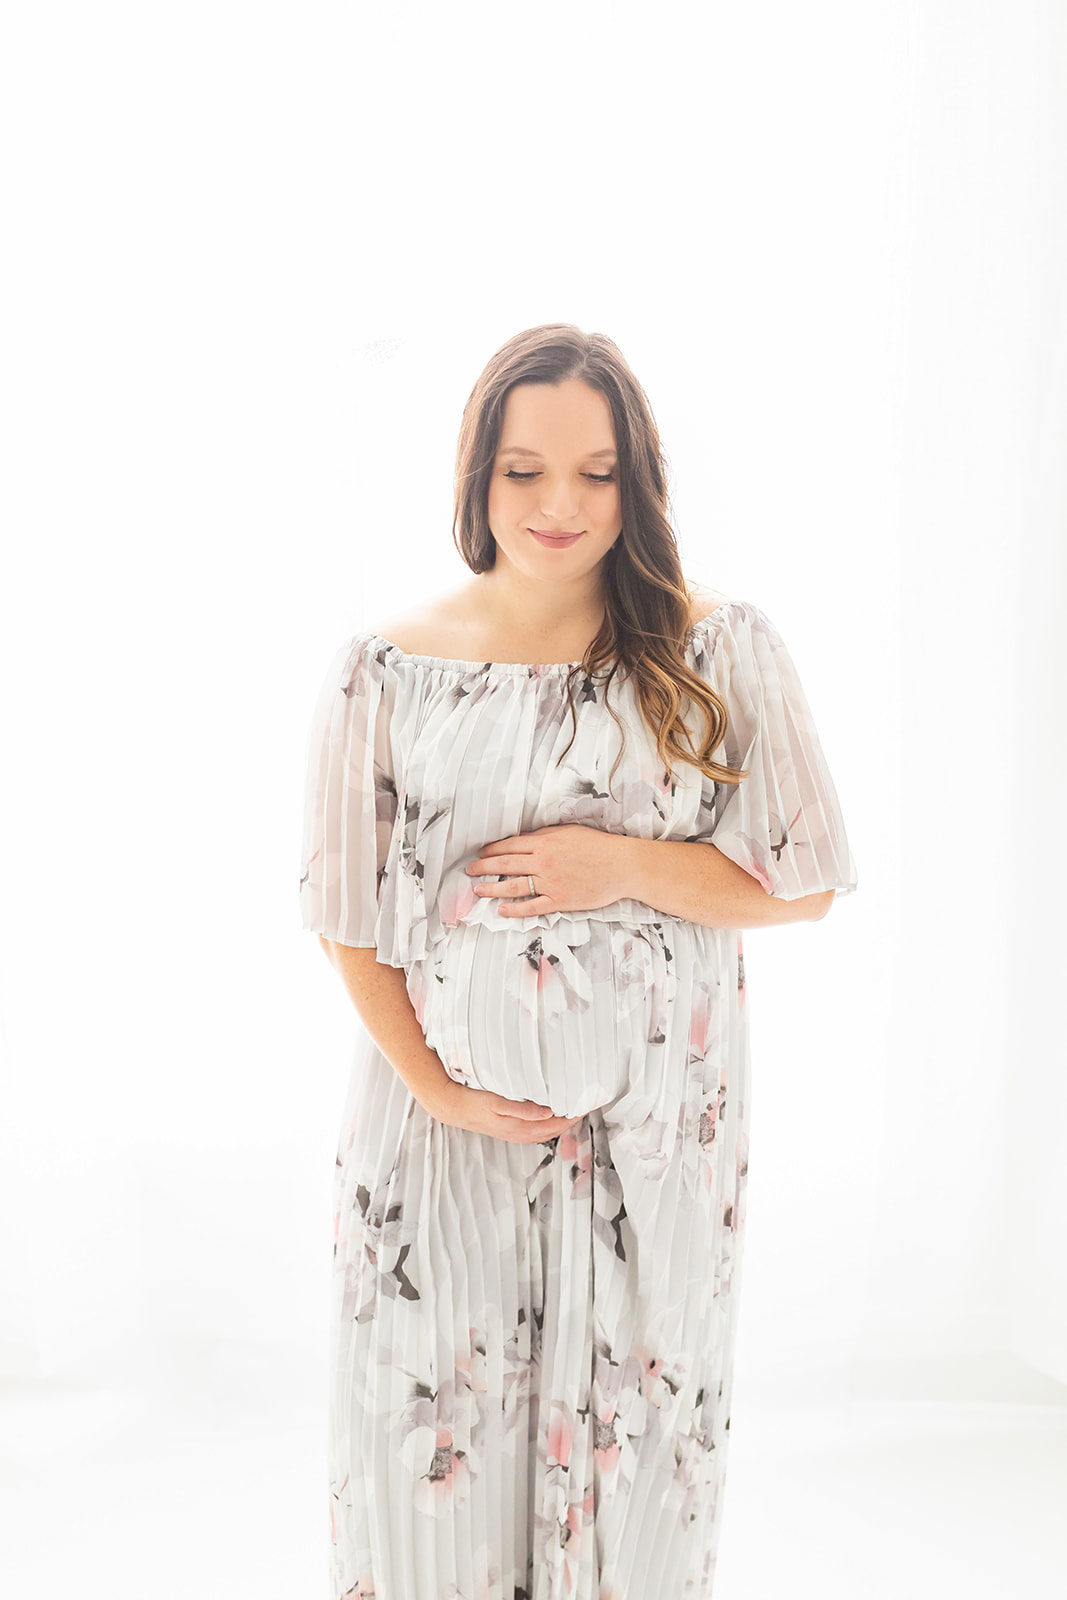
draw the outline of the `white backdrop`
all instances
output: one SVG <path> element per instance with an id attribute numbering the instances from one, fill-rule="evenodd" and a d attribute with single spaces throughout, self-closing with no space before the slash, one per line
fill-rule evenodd
<path id="1" fill-rule="evenodd" d="M 38 5 L 7 21 L 0 103 L 6 155 L 4 699 L 0 1355 L 8 1392 L 79 1395 L 87 1429 L 98 1397 L 136 1395 L 204 1417 L 322 1417 L 333 1152 L 358 1019 L 313 937 L 300 931 L 296 894 L 304 746 L 313 699 L 330 657 L 349 633 L 465 576 L 451 541 L 452 469 L 461 407 L 483 363 L 507 336 L 542 321 L 568 320 L 616 339 L 648 391 L 671 461 L 677 527 L 688 576 L 759 604 L 782 628 L 804 680 L 845 811 L 861 884 L 823 923 L 747 932 L 755 1091 L 738 1395 L 782 1406 L 826 1394 L 947 1399 L 1067 1400 L 1067 1095 L 1060 1022 L 1064 935 L 1057 848 L 1067 799 L 1064 747 L 1067 376 L 1067 14 L 1053 0 L 688 7 L 599 6 L 305 7 L 194 1 L 179 7 Z"/>

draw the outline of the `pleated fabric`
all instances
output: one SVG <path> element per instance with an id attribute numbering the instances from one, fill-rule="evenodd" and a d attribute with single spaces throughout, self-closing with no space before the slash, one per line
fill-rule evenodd
<path id="1" fill-rule="evenodd" d="M 689 631 L 686 660 L 726 702 L 730 723 L 716 758 L 749 769 L 739 787 L 715 782 L 685 763 L 665 774 L 630 681 L 618 675 L 609 688 L 574 663 L 528 666 L 411 655 L 370 631 L 347 640 L 329 666 L 309 732 L 300 891 L 303 926 L 341 944 L 377 947 L 378 960 L 401 968 L 424 1035 L 455 1080 L 583 1119 L 544 1145 L 520 1145 L 436 1123 L 413 1098 L 386 1057 L 361 1029 L 337 1150 L 329 1456 L 330 1600 L 670 1600 L 711 1596 L 721 1528 L 748 1163 L 749 1051 L 741 932 L 709 929 L 630 898 L 587 912 L 503 917 L 463 870 L 491 842 L 560 822 L 647 838 L 710 841 L 781 899 L 858 887 L 838 798 L 796 669 L 773 622 L 751 602 L 730 599 Z M 566 682 L 574 684 L 575 723 L 567 707 Z"/>

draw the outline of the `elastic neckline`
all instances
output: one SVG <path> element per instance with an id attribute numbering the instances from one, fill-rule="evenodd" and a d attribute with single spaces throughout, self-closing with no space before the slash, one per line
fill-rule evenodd
<path id="1" fill-rule="evenodd" d="M 392 656 L 411 665 L 468 675 L 488 673 L 536 676 L 564 674 L 582 665 L 581 661 L 542 663 L 510 663 L 475 661 L 406 652 L 382 635 L 366 630 L 361 637 L 385 647 Z M 727 600 L 691 625 L 691 631 L 704 627 L 729 606 L 739 603 L 733 600 Z"/>

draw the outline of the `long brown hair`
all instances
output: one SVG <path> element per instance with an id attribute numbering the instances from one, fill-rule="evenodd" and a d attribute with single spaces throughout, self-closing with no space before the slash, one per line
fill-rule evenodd
<path id="1" fill-rule="evenodd" d="M 611 409 L 618 460 L 622 532 L 605 559 L 605 618 L 577 670 L 591 676 L 606 672 L 605 689 L 619 668 L 633 677 L 643 718 L 652 732 L 668 779 L 672 776 L 672 761 L 691 763 L 713 780 L 735 784 L 748 772 L 710 759 L 727 731 L 728 715 L 724 702 L 687 664 L 684 654 L 690 635 L 691 600 L 668 511 L 667 474 L 658 429 L 647 397 L 617 346 L 602 333 L 586 333 L 571 323 L 551 323 L 524 330 L 506 341 L 483 368 L 465 404 L 457 449 L 453 537 L 462 558 L 476 575 L 493 568 L 497 546 L 488 524 L 488 489 L 499 445 L 507 395 L 517 384 L 557 384 L 576 378 L 603 394 Z M 684 719 L 686 697 L 698 705 L 705 718 L 705 738 L 696 749 Z M 567 678 L 568 703 L 575 719 L 571 674 Z"/>

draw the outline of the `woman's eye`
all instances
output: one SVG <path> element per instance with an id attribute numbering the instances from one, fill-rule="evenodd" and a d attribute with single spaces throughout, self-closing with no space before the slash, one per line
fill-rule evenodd
<path id="1" fill-rule="evenodd" d="M 518 472 L 510 468 L 504 475 L 509 478 L 518 481 L 528 481 L 537 475 L 533 472 Z M 614 478 L 612 474 L 599 475 L 595 474 L 587 474 L 591 481 L 602 484 L 613 482 Z"/>

